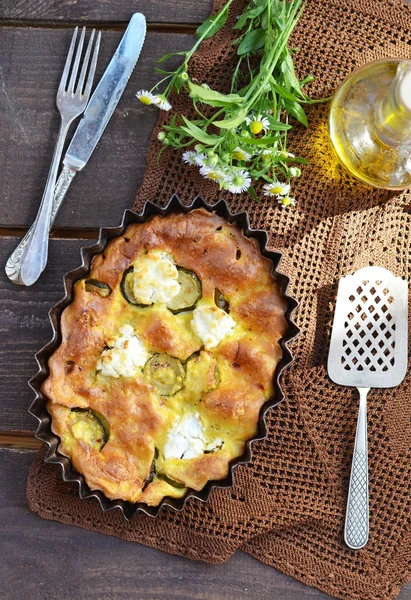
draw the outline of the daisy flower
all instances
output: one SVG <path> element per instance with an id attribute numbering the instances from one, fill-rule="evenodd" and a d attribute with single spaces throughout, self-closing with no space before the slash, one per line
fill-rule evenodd
<path id="1" fill-rule="evenodd" d="M 196 166 L 195 165 L 197 164 L 196 160 L 197 154 L 195 151 L 191 150 L 187 151 L 185 151 L 182 155 L 182 159 L 184 163 L 192 165 Z"/>
<path id="2" fill-rule="evenodd" d="M 288 172 L 290 177 L 297 177 L 301 176 L 301 169 L 300 169 L 296 167 L 291 167 Z"/>
<path id="3" fill-rule="evenodd" d="M 167 111 L 171 110 L 172 106 L 168 101 L 166 97 L 162 95 L 158 95 L 157 97 L 156 95 L 156 100 L 155 104 L 161 109 Z"/>
<path id="4" fill-rule="evenodd" d="M 288 196 L 290 189 L 290 185 L 277 181 L 263 186 L 265 196 Z"/>
<path id="5" fill-rule="evenodd" d="M 251 178 L 249 173 L 245 170 L 238 170 L 230 174 L 227 179 L 228 187 L 229 191 L 234 194 L 244 192 L 250 187 L 251 183 Z"/>
<path id="6" fill-rule="evenodd" d="M 249 127 L 252 133 L 255 135 L 259 134 L 263 129 L 265 133 L 269 128 L 269 122 L 268 118 L 260 114 L 256 116 L 252 114 L 246 117 L 246 123 Z"/>
<path id="7" fill-rule="evenodd" d="M 295 158 L 295 155 L 292 153 L 284 151 L 277 151 L 276 157 L 288 158 Z"/>
<path id="8" fill-rule="evenodd" d="M 136 96 L 139 101 L 145 105 L 150 105 L 152 104 L 157 105 L 158 101 L 157 96 L 151 92 L 146 90 L 141 90 L 137 92 Z"/>
<path id="9" fill-rule="evenodd" d="M 204 166 L 200 168 L 200 173 L 204 178 L 209 179 L 216 182 L 220 182 L 224 178 L 224 174 L 221 170 Z"/>
<path id="10" fill-rule="evenodd" d="M 242 161 L 249 161 L 251 158 L 251 154 L 245 151 L 239 147 L 236 147 L 232 153 L 232 157 L 237 160 Z"/>
<path id="11" fill-rule="evenodd" d="M 206 166 L 205 163 L 206 158 L 207 160 L 207 155 L 204 153 L 197 153 L 195 156 L 195 164 L 196 164 L 200 167 L 202 167 Z"/>
<path id="12" fill-rule="evenodd" d="M 293 198 L 287 195 L 288 196 L 282 196 L 278 197 L 278 202 L 281 206 L 286 207 L 290 205 L 296 206 L 296 200 Z"/>
<path id="13" fill-rule="evenodd" d="M 260 151 L 261 157 L 263 162 L 268 163 L 272 159 L 273 155 L 272 151 L 267 149 L 263 149 L 265 150 Z"/>

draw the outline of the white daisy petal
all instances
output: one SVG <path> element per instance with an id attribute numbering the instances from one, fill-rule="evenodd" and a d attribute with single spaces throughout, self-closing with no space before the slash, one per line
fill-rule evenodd
<path id="1" fill-rule="evenodd" d="M 200 168 L 200 173 L 204 178 L 209 179 L 216 182 L 219 182 L 224 179 L 224 173 L 219 169 L 215 169 L 208 167 L 204 166 Z"/>
<path id="2" fill-rule="evenodd" d="M 239 170 L 234 172 L 227 178 L 227 182 L 229 186 L 228 188 L 231 193 L 240 193 L 248 190 L 251 184 L 251 177 L 247 170 Z"/>
<path id="3" fill-rule="evenodd" d="M 150 105 L 152 104 L 157 105 L 157 96 L 152 93 L 152 92 L 145 90 L 141 90 L 137 92 L 136 96 L 138 100 L 142 103 L 146 105 Z"/>
<path id="4" fill-rule="evenodd" d="M 172 106 L 169 102 L 165 96 L 159 95 L 155 98 L 157 99 L 156 104 L 160 109 L 167 111 L 171 110 Z"/>
<path id="5" fill-rule="evenodd" d="M 289 194 L 290 189 L 290 185 L 288 184 L 276 181 L 269 184 L 265 184 L 263 187 L 265 196 L 285 196 Z"/>
<path id="6" fill-rule="evenodd" d="M 205 165 L 205 160 L 207 159 L 207 155 L 204 153 L 197 153 L 195 157 L 195 163 L 200 167 L 206 166 Z"/>
<path id="7" fill-rule="evenodd" d="M 296 200 L 293 198 L 289 196 L 279 196 L 277 200 L 277 201 L 282 207 L 286 207 L 291 205 L 295 206 L 296 204 Z"/>
<path id="8" fill-rule="evenodd" d="M 251 158 L 251 154 L 247 152 L 238 146 L 237 146 L 232 153 L 233 158 L 240 161 L 249 161 Z"/>
<path id="9" fill-rule="evenodd" d="M 187 164 L 194 165 L 194 166 L 197 164 L 196 159 L 197 154 L 195 151 L 189 150 L 190 151 L 185 151 L 182 155 L 183 162 Z"/>
<path id="10" fill-rule="evenodd" d="M 295 155 L 292 153 L 284 151 L 277 151 L 277 155 L 278 157 L 287 158 L 295 158 Z"/>
<path id="11" fill-rule="evenodd" d="M 270 126 L 268 118 L 265 116 L 260 114 L 256 115 L 252 113 L 246 117 L 246 123 L 249 127 L 252 133 L 255 135 L 259 134 L 262 131 L 266 132 L 269 130 Z"/>

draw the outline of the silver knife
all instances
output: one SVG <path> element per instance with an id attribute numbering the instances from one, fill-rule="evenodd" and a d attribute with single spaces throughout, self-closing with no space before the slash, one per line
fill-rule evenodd
<path id="1" fill-rule="evenodd" d="M 50 223 L 51 228 L 70 185 L 77 172 L 81 171 L 87 163 L 116 107 L 137 62 L 145 39 L 146 31 L 146 21 L 144 15 L 136 12 L 132 17 L 119 45 L 90 100 L 63 159 L 63 168 L 56 184 L 53 201 Z M 20 271 L 20 260 L 32 230 L 31 227 L 7 261 L 5 269 L 9 280 L 21 286 Z"/>

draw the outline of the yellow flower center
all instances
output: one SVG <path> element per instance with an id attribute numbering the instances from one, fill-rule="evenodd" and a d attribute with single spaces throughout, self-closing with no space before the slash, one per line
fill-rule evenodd
<path id="1" fill-rule="evenodd" d="M 238 160 L 242 161 L 246 160 L 246 157 L 244 152 L 238 150 L 233 152 L 233 158 Z"/>
<path id="2" fill-rule="evenodd" d="M 291 201 L 289 197 L 284 197 L 281 199 L 281 203 L 285 206 L 287 206 L 291 204 Z"/>
<path id="3" fill-rule="evenodd" d="M 147 96 L 141 96 L 139 99 L 141 103 L 145 104 L 146 105 L 150 105 L 152 104 L 152 100 Z"/>
<path id="4" fill-rule="evenodd" d="M 214 181 L 218 181 L 220 179 L 220 175 L 218 173 L 214 172 L 211 172 L 207 174 L 207 178 L 208 178 Z"/>
<path id="5" fill-rule="evenodd" d="M 282 190 L 282 187 L 280 186 L 276 186 L 270 189 L 270 193 L 274 195 L 281 194 Z"/>
<path id="6" fill-rule="evenodd" d="M 258 134 L 262 131 L 263 127 L 263 124 L 259 121 L 254 121 L 250 123 L 250 129 L 253 134 Z"/>

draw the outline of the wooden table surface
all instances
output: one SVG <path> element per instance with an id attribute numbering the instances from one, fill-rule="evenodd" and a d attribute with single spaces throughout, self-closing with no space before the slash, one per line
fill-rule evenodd
<path id="1" fill-rule="evenodd" d="M 143 177 L 147 146 L 157 111 L 144 109 L 134 97 L 140 87 L 149 88 L 156 81 L 155 60 L 166 52 L 190 48 L 194 29 L 210 12 L 211 0 L 17 0 L 0 0 L 0 244 L 2 265 L 35 217 L 48 171 L 59 119 L 55 106 L 55 97 L 73 27 L 77 24 L 95 25 L 103 31 L 96 81 L 101 76 L 122 35 L 132 12 L 142 11 L 148 20 L 148 35 L 137 66 L 98 147 L 85 170 L 74 182 L 53 229 L 48 267 L 38 282 L 28 289 L 12 285 L 0 268 L 1 317 L 0 374 L 0 600 L 121 599 L 169 600 L 174 599 L 240 600 L 245 598 L 297 600 L 330 598 L 317 590 L 307 587 L 238 551 L 225 565 L 213 566 L 173 556 L 139 545 L 41 519 L 29 511 L 25 495 L 26 474 L 40 444 L 34 438 L 35 420 L 26 412 L 33 396 L 26 382 L 37 370 L 33 354 L 50 338 L 51 330 L 47 315 L 49 309 L 63 294 L 62 275 L 80 263 L 79 248 L 95 238 L 99 227 L 119 224 L 124 209 L 132 206 L 136 190 Z M 411 585 L 401 591 L 400 600 L 411 599 Z"/>

